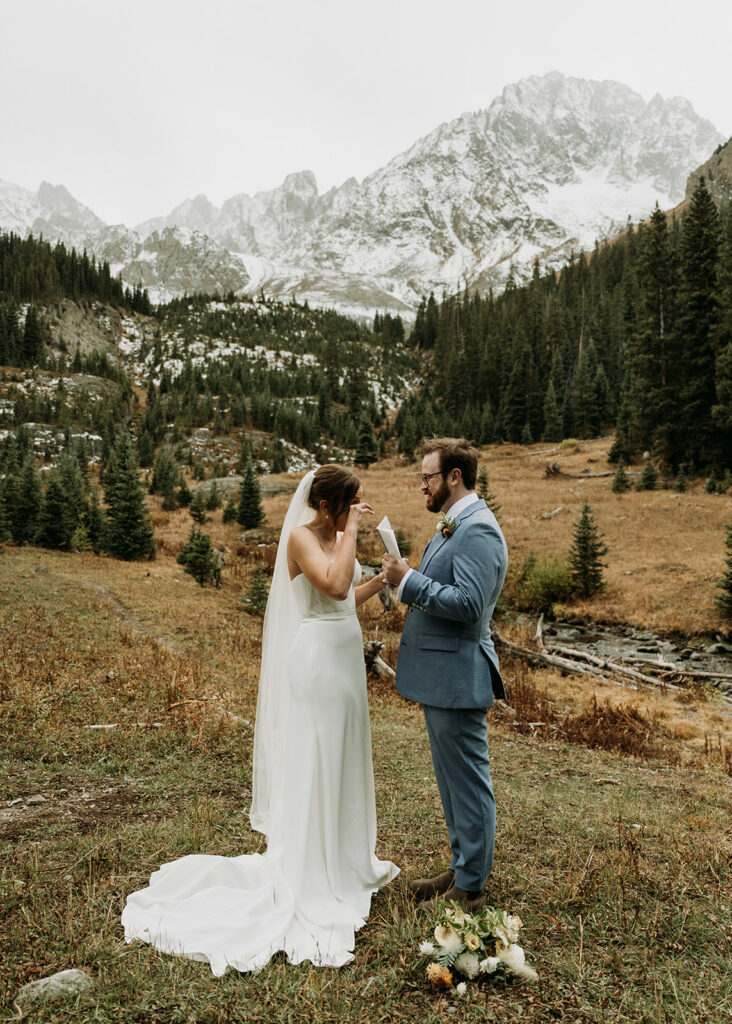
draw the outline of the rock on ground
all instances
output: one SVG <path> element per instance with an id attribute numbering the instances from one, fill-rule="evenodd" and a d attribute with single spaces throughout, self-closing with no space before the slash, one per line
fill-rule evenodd
<path id="1" fill-rule="evenodd" d="M 23 986 L 16 995 L 14 1002 L 19 1011 L 23 1012 L 33 1004 L 41 1002 L 49 1002 L 57 1000 L 92 989 L 95 981 L 85 972 L 77 969 L 67 969 Z"/>

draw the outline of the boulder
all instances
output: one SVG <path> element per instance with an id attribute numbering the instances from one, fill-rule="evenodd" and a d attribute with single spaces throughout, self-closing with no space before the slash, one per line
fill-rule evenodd
<path id="1" fill-rule="evenodd" d="M 22 987 L 18 992 L 14 1001 L 15 1005 L 21 1013 L 34 1004 L 52 1002 L 93 989 L 94 981 L 86 972 L 76 969 L 68 969 L 56 973 L 48 977 L 34 981 Z"/>

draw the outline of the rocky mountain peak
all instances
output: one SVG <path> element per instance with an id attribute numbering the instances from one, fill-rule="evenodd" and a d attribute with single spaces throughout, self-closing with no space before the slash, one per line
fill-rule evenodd
<path id="1" fill-rule="evenodd" d="M 453 290 L 467 283 L 477 288 L 500 287 L 511 270 L 519 281 L 538 259 L 545 267 L 560 267 L 572 250 L 592 248 L 597 239 L 614 234 L 627 220 L 645 218 L 657 203 L 667 209 L 681 200 L 688 175 L 708 159 L 722 139 L 711 124 L 696 114 L 687 99 L 655 96 L 648 102 L 622 82 L 581 80 L 554 71 L 510 84 L 487 106 L 440 125 L 358 183 L 354 177 L 320 196 L 311 170 L 290 173 L 274 190 L 232 196 L 218 208 L 202 193 L 132 231 L 108 229 L 62 187 L 44 183 L 37 195 L 0 184 L 0 225 L 64 239 L 107 258 L 129 284 L 146 283 L 156 299 L 180 290 L 260 288 L 275 297 L 296 295 L 321 306 L 332 302 L 352 313 L 360 303 L 369 316 L 375 307 L 409 315 L 423 294 Z M 721 162 L 708 169 L 722 179 Z"/>

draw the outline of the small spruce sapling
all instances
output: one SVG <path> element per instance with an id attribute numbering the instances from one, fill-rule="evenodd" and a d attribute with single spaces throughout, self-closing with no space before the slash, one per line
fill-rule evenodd
<path id="1" fill-rule="evenodd" d="M 606 586 L 602 569 L 608 564 L 602 560 L 608 551 L 607 547 L 594 519 L 594 514 L 588 502 L 585 500 L 575 527 L 573 542 L 569 554 L 569 559 L 574 588 L 574 592 L 585 598 L 593 596 Z"/>

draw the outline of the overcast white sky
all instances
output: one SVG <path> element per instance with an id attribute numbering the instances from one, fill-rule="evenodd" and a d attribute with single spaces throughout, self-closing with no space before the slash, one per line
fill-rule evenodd
<path id="1" fill-rule="evenodd" d="M 726 136 L 732 134 L 731 2 L 725 0 L 485 0 L 167 0 L 0 0 L 0 179 L 35 190 L 43 179 L 63 185 L 107 222 L 133 225 L 201 192 L 217 204 L 233 194 L 277 187 L 288 172 L 313 169 L 321 191 L 352 176 L 361 179 L 441 123 L 488 105 L 507 83 L 552 70 L 579 77 L 623 81 L 648 100 L 657 92 L 666 97 L 683 95 Z"/>

